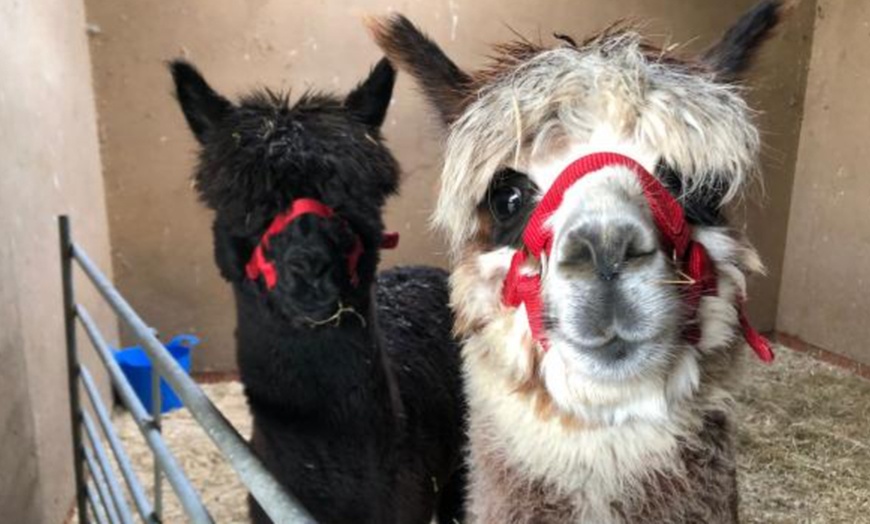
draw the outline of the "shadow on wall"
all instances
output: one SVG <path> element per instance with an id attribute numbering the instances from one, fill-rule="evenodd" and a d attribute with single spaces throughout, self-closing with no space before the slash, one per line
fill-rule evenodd
<path id="1" fill-rule="evenodd" d="M 0 362 L 0 518 L 3 522 L 59 524 L 68 512 L 73 493 L 70 420 L 68 410 L 67 380 L 57 216 L 63 212 L 72 215 L 78 238 L 103 268 L 110 269 L 111 263 L 94 102 L 83 2 L 31 1 L 0 2 L 0 154 L 3 165 L 0 175 Z M 79 296 L 114 343 L 117 333 L 113 315 L 99 302 L 92 289 L 83 289 Z M 87 352 L 86 363 L 96 370 L 94 352 Z M 98 384 L 107 385 L 103 373 L 95 373 Z"/>

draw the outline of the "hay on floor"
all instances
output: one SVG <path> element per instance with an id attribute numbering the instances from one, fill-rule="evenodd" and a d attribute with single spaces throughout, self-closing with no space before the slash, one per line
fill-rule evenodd
<path id="1" fill-rule="evenodd" d="M 774 365 L 764 365 L 748 359 L 746 383 L 738 398 L 737 431 L 742 521 L 750 523 L 870 523 L 870 382 L 804 355 L 780 348 Z M 201 494 L 217 523 L 247 522 L 246 491 L 214 446 L 184 409 L 165 416 L 163 427 L 167 442 Z M 236 381 L 202 385 L 207 394 L 245 437 L 250 433 L 250 419 L 241 387 Z M 127 413 L 117 413 L 116 423 L 144 482 L 151 484 L 151 459 L 143 440 Z M 183 514 L 169 487 L 165 485 L 165 523 L 185 522 Z"/>
<path id="2" fill-rule="evenodd" d="M 870 381 L 798 353 L 781 348 L 773 365 L 750 363 L 743 390 L 738 396 L 739 403 L 737 440 L 743 523 L 870 523 Z"/>

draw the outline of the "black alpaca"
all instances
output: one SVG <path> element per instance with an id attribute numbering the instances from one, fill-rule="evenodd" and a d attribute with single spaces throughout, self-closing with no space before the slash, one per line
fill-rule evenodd
<path id="1" fill-rule="evenodd" d="M 193 66 L 180 60 L 171 64 L 178 99 L 188 123 L 201 146 L 194 184 L 203 203 L 216 212 L 213 227 L 216 262 L 223 277 L 233 285 L 237 310 L 237 359 L 254 422 L 253 447 L 279 481 L 322 523 L 428 523 L 436 513 L 442 523 L 462 520 L 464 415 L 458 346 L 451 335 L 453 318 L 448 305 L 447 273 L 433 268 L 411 267 L 376 273 L 384 230 L 382 211 L 386 198 L 398 191 L 399 168 L 379 133 L 391 96 L 396 72 L 384 59 L 346 98 L 306 93 L 292 106 L 287 97 L 266 90 L 255 92 L 235 104 L 213 91 Z M 251 514 L 254 523 L 271 522 L 252 499 Z"/>

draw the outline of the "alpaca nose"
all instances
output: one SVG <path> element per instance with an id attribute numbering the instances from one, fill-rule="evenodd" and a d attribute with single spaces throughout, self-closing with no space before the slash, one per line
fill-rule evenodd
<path id="1" fill-rule="evenodd" d="M 605 282 L 613 281 L 625 270 L 628 262 L 646 255 L 649 250 L 643 243 L 643 235 L 639 227 L 633 224 L 582 224 L 572 229 L 565 238 L 558 263 L 559 269 L 565 276 L 577 278 L 594 276 Z"/>

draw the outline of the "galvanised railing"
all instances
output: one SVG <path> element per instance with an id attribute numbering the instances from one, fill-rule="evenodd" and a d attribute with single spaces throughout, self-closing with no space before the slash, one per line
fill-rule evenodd
<path id="1" fill-rule="evenodd" d="M 174 491 L 190 523 L 214 523 L 199 494 L 178 463 L 161 435 L 161 416 L 160 379 L 166 381 L 210 438 L 262 508 L 276 524 L 316 522 L 278 483 L 254 454 L 243 438 L 220 412 L 156 337 L 153 330 L 144 322 L 81 248 L 73 241 L 68 217 L 60 216 L 59 223 L 63 295 L 77 506 L 80 523 L 133 523 L 135 515 L 128 502 L 124 486 L 142 523 L 155 524 L 162 522 L 162 485 L 164 477 Z M 72 277 L 74 265 L 78 266 L 142 346 L 152 364 L 152 413 L 146 410 L 114 358 L 113 351 L 86 308 L 76 302 Z M 119 437 L 88 368 L 80 362 L 76 339 L 76 324 L 83 327 L 122 402 L 133 418 L 153 454 L 153 500 L 149 500 Z M 85 393 L 97 421 L 83 407 L 80 390 Z M 121 478 L 116 475 L 100 432 L 105 437 Z"/>

